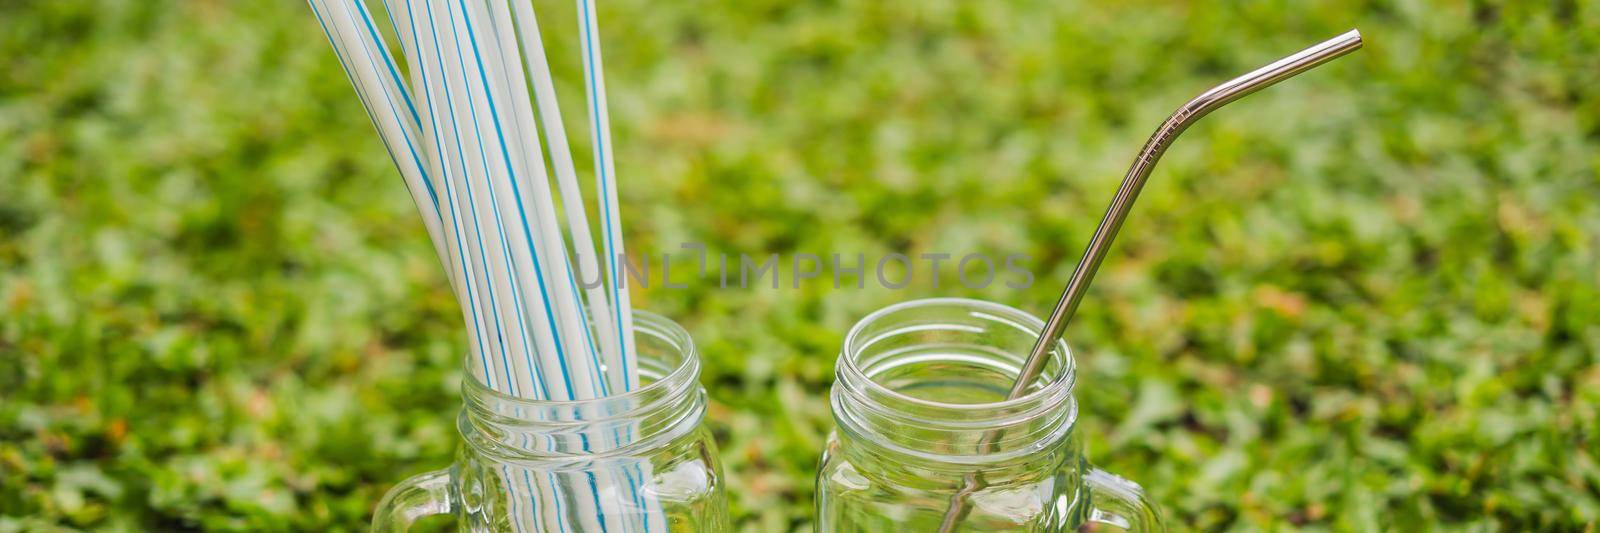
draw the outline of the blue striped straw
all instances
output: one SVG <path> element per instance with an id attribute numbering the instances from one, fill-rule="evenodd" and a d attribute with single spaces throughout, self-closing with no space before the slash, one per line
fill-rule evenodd
<path id="1" fill-rule="evenodd" d="M 603 246 L 607 273 L 606 286 L 612 306 L 611 310 L 616 330 L 617 361 L 625 378 L 625 390 L 634 390 L 638 385 L 633 338 L 633 329 L 630 298 L 622 275 L 620 261 L 625 260 L 611 143 L 603 70 L 594 4 L 588 0 L 578 0 L 581 40 L 595 164 L 596 180 L 599 188 Z"/>
<path id="2" fill-rule="evenodd" d="M 559 257 L 566 253 L 560 245 L 560 236 L 555 231 L 554 205 L 550 205 L 549 191 L 541 187 L 527 187 L 533 191 L 534 203 L 534 210 L 539 214 L 544 232 L 540 232 L 544 240 L 544 245 L 553 245 Z M 594 474 L 587 474 L 589 485 L 590 502 L 596 507 L 602 507 L 603 511 L 600 517 L 600 525 L 605 529 L 606 515 L 617 517 L 624 514 L 613 499 L 606 499 L 598 498 L 598 494 L 603 487 L 608 487 L 614 480 L 606 479 L 597 479 Z M 598 389 L 589 389 L 589 391 L 572 391 L 576 397 L 591 397 L 596 394 L 601 395 L 605 394 L 605 384 L 598 380 L 598 364 L 575 371 L 576 375 L 587 375 L 591 379 L 595 379 L 594 386 Z M 476 45 L 478 38 L 474 33 L 482 29 L 483 24 L 477 24 L 478 30 L 474 29 L 471 16 L 464 16 L 462 20 L 467 31 L 470 42 L 474 43 L 474 50 L 476 54 L 478 50 Z M 486 81 L 485 64 L 482 60 L 482 56 L 478 56 L 477 65 L 480 70 L 480 77 L 485 78 L 485 86 L 491 85 Z M 504 133 L 496 127 L 496 136 L 501 139 L 502 149 L 502 154 L 506 154 L 508 159 L 510 150 L 504 145 Z M 570 303 L 579 298 L 575 293 L 571 293 L 564 298 L 557 298 L 558 307 L 563 303 Z M 562 313 L 564 319 L 570 319 L 574 316 L 572 306 L 563 306 Z M 520 110 L 526 109 L 526 99 L 522 98 L 512 106 Z M 530 167 L 542 172 L 538 178 L 544 181 L 541 162 L 534 162 Z M 565 265 L 564 261 L 555 261 L 554 271 L 560 272 Z M 528 235 L 528 219 L 523 215 L 523 232 Z M 528 246 L 539 246 L 538 242 L 530 235 L 528 239 Z M 531 110 L 526 110 L 526 122 L 531 122 Z M 590 343 L 590 351 L 583 351 L 591 357 L 595 355 Z M 575 327 L 582 328 L 582 323 L 569 323 Z M 493 111 L 493 98 L 490 98 L 490 106 Z M 581 366 L 582 360 L 572 360 Z M 568 351 L 574 357 L 581 355 Z M 514 120 L 514 123 L 523 123 L 522 120 Z M 511 185 L 516 187 L 514 178 Z M 464 8 L 464 13 L 471 13 Z M 556 277 L 563 277 L 558 273 Z M 509 165 L 506 170 L 511 170 Z M 583 333 L 587 333 L 586 327 Z"/>
<path id="3" fill-rule="evenodd" d="M 632 316 L 620 265 L 623 255 L 603 82 L 592 4 L 580 0 L 584 50 L 608 276 L 602 277 L 595 254 L 536 21 L 528 2 L 517 1 L 514 17 L 500 0 L 446 0 L 442 10 L 426 0 L 382 0 L 407 62 L 415 99 L 362 0 L 307 0 L 413 198 L 469 323 L 474 375 L 496 391 L 537 399 L 588 399 L 638 387 L 632 343 Z M 514 529 L 522 530 L 523 521 L 568 528 L 564 502 L 571 504 L 581 530 L 612 528 L 622 532 L 665 530 L 665 518 L 656 499 L 644 497 L 650 464 L 642 461 L 597 474 L 583 473 L 578 485 L 568 488 L 552 473 L 537 481 L 524 471 L 520 485 L 508 485 Z M 567 255 L 535 126 L 536 121 L 545 132 L 572 239 L 573 256 Z M 537 121 L 528 101 L 529 77 L 517 60 L 519 37 L 540 114 Z M 603 286 L 580 292 L 576 276 L 603 278 Z"/>
<path id="4" fill-rule="evenodd" d="M 547 187 L 549 183 L 543 173 L 542 160 L 533 160 L 527 166 L 537 171 L 536 178 L 545 183 L 526 189 L 532 191 L 532 202 L 544 231 L 540 232 L 544 244 L 551 246 L 558 257 L 564 256 L 564 250 L 561 246 L 559 234 L 553 230 L 558 227 L 553 213 L 554 209 Z M 602 528 L 605 524 L 604 516 L 625 518 L 629 515 L 620 506 L 620 502 L 612 499 L 600 499 L 599 494 L 603 488 L 608 488 L 618 485 L 617 480 L 609 477 L 598 479 L 592 472 L 587 475 L 593 505 L 603 508 Z M 577 372 L 593 380 L 595 389 L 584 391 L 573 391 L 576 397 L 591 397 L 607 394 L 605 383 L 599 379 L 599 362 L 591 340 L 583 354 L 590 357 L 590 365 Z M 568 322 L 564 325 L 577 327 L 583 333 L 588 333 L 581 320 L 581 310 L 569 304 L 580 301 L 577 294 L 574 290 L 557 299 L 558 306 L 563 307 L 560 314 Z M 463 6 L 463 22 L 473 49 L 477 66 L 486 89 L 491 85 L 487 80 L 487 68 L 481 57 L 475 33 L 481 31 L 483 24 L 476 25 L 479 29 L 475 30 L 470 11 Z M 554 292 L 564 288 L 575 289 L 571 282 L 571 275 L 564 261 L 553 261 L 552 276 L 539 276 Z M 525 97 L 515 101 L 511 107 L 516 109 L 524 120 L 513 119 L 506 121 L 516 125 L 523 125 L 533 121 L 532 114 Z M 629 488 L 626 492 L 630 495 L 630 499 L 637 502 L 643 499 L 637 490 L 637 484 L 628 478 Z M 502 152 L 509 159 L 510 150 L 505 147 L 505 136 L 497 123 L 496 134 L 502 145 Z M 514 71 L 517 79 L 522 80 L 520 65 L 513 64 L 508 70 Z M 570 284 L 566 288 L 559 285 L 561 278 L 566 278 Z M 527 217 L 522 218 L 525 233 L 529 233 Z M 495 106 L 491 96 L 488 102 L 492 112 Z M 501 71 L 502 77 L 511 76 L 511 72 Z M 537 246 L 530 235 L 529 242 L 530 246 Z M 624 520 L 620 525 L 626 530 L 628 523 Z M 581 366 L 584 361 L 573 361 Z M 510 37 L 503 32 L 501 37 Z M 507 43 L 514 49 L 514 43 Z M 515 188 L 515 178 L 511 181 Z M 507 171 L 512 170 L 508 164 Z M 486 12 L 479 16 L 487 16 Z"/>
<path id="5" fill-rule="evenodd" d="M 459 247 L 453 247 L 454 240 L 440 237 L 457 231 L 454 221 L 437 210 L 448 205 L 434 202 L 435 194 L 423 201 L 419 195 L 422 190 L 437 190 L 431 177 L 440 175 L 436 167 L 426 155 L 426 141 L 415 134 L 410 134 L 394 94 L 403 92 L 397 87 L 392 91 L 384 88 L 384 78 L 374 74 L 375 68 L 369 61 L 367 69 L 356 67 L 374 55 L 387 57 L 388 53 L 378 40 L 367 41 L 348 23 L 351 10 L 348 0 L 311 0 L 310 4 L 352 83 L 386 145 L 420 210 L 436 251 L 451 274 L 450 279 L 468 319 L 472 350 L 476 353 L 485 353 L 487 330 L 475 315 L 476 310 L 474 290 L 459 265 L 463 259 L 459 255 Z M 494 383 L 494 378 L 487 366 L 478 367 L 470 366 L 487 383 Z M 424 154 L 412 159 L 396 156 L 399 146 L 407 146 L 407 153 L 417 149 Z"/>
<path id="6" fill-rule="evenodd" d="M 607 279 L 617 350 L 614 359 L 619 363 L 625 390 L 630 391 L 640 386 L 634 348 L 632 308 L 619 262 L 625 260 L 614 166 L 602 61 L 595 8 L 591 0 L 578 0 L 578 13 L 592 137 L 594 151 L 596 179 L 600 190 L 600 208 L 605 261 L 609 275 Z M 636 498 L 635 503 L 645 509 L 644 531 L 665 531 L 665 515 L 656 498 Z M 647 463 L 640 461 L 641 468 L 632 469 L 628 479 L 635 493 L 639 492 L 638 484 L 651 478 Z"/>
<path id="7" fill-rule="evenodd" d="M 534 364 L 532 357 L 535 354 L 525 353 L 528 363 L 523 370 L 531 375 L 546 373 L 546 377 L 551 377 L 555 374 L 560 373 L 564 375 L 566 368 L 558 361 L 554 361 L 555 364 Z M 523 488 L 518 488 L 510 491 L 509 497 L 514 501 L 533 500 L 540 491 L 532 482 L 532 480 L 524 477 L 525 493 Z M 552 354 L 554 350 L 560 344 L 552 337 L 558 333 L 554 328 L 546 328 L 534 327 L 535 332 L 543 332 L 541 345 L 544 349 L 536 351 L 541 354 Z M 561 514 L 565 514 L 561 507 L 561 488 L 554 474 L 548 474 L 547 486 L 550 494 L 555 498 L 555 505 L 546 509 Z M 558 397 L 569 396 L 571 388 L 567 379 L 555 383 L 560 387 L 562 396 L 555 396 L 556 392 L 548 389 L 542 390 L 536 395 L 548 400 Z M 583 509 L 579 516 L 593 516 L 583 521 L 585 525 L 592 526 L 602 525 L 596 509 Z M 429 27 L 435 34 L 435 43 L 438 43 L 437 34 L 440 16 L 429 7 Z M 592 498 L 584 498 L 579 495 L 573 501 L 583 508 L 582 502 Z M 459 51 L 459 33 L 453 30 L 454 40 Z M 540 315 L 545 315 L 546 306 L 535 306 Z M 565 530 L 565 521 L 557 517 L 557 525 Z M 444 63 L 440 61 L 440 71 L 444 70 Z M 461 65 L 458 52 L 456 64 Z M 452 114 L 455 118 L 460 118 L 460 114 Z M 445 76 L 449 76 L 449 71 L 444 71 Z M 548 316 L 543 319 L 548 322 Z M 456 27 L 451 23 L 449 27 Z M 539 276 L 533 276 L 537 280 Z M 447 4 L 446 8 L 451 9 Z"/>
<path id="8" fill-rule="evenodd" d="M 463 68 L 475 72 L 482 86 L 482 103 L 488 107 L 486 115 L 493 125 L 494 140 L 498 141 L 500 155 L 504 158 L 506 175 L 499 176 L 515 190 L 518 186 L 503 128 L 499 121 L 486 66 L 479 48 L 471 13 L 463 1 L 457 0 L 460 12 L 450 9 L 455 46 Z M 586 367 L 583 360 L 572 349 L 573 336 L 563 334 L 564 326 L 582 326 L 574 321 L 571 306 L 562 304 L 576 298 L 575 293 L 567 299 L 556 298 L 554 311 L 547 295 L 542 302 L 546 316 L 561 316 L 550 324 L 557 337 L 556 366 L 568 380 L 568 399 L 590 398 L 605 392 L 603 382 L 598 381 L 597 367 Z M 546 270 L 539 259 L 540 244 L 533 236 L 525 206 L 520 202 L 515 202 L 536 280 L 542 293 L 548 295 L 561 289 L 554 274 L 559 265 Z M 599 481 L 591 472 L 587 476 L 589 501 L 577 500 L 578 507 L 597 517 L 601 530 L 606 529 L 606 517 L 621 515 L 615 500 L 599 498 Z M 553 228 L 553 207 L 540 209 L 549 202 L 547 191 L 542 187 L 532 189 L 535 200 L 534 211 L 545 213 L 549 228 Z M 474 110 L 474 124 L 479 126 L 480 140 L 487 140 L 488 132 Z M 486 176 L 494 181 L 498 169 L 490 167 L 485 157 Z M 466 61 L 462 41 L 470 45 L 472 61 Z M 525 198 L 519 190 L 511 201 Z M 566 335 L 567 342 L 560 341 Z"/>
<path id="9" fill-rule="evenodd" d="M 392 161 L 400 172 L 421 216 L 439 258 L 448 264 L 441 232 L 437 193 L 419 151 L 416 115 L 408 96 L 397 78 L 387 78 L 377 71 L 377 59 L 382 59 L 392 76 L 394 67 L 379 35 L 353 31 L 349 10 L 341 3 L 327 5 L 321 0 L 310 0 L 309 4 L 323 31 L 375 126 Z M 404 109 L 395 102 L 397 98 L 404 103 Z M 335 22 L 330 29 L 329 18 Z"/>
<path id="10" fill-rule="evenodd" d="M 529 2 L 512 2 L 515 9 L 512 16 L 522 47 L 543 128 L 548 144 L 551 163 L 554 169 L 568 223 L 573 253 L 588 301 L 592 327 L 597 348 L 606 358 L 605 368 L 608 382 L 615 390 L 627 390 L 627 381 L 623 374 L 613 317 L 594 247 L 594 241 L 586 214 L 567 137 L 565 131 L 549 65 L 542 43 L 537 18 Z"/>
<path id="11" fill-rule="evenodd" d="M 435 56 L 441 98 L 454 120 L 446 122 L 454 144 L 444 143 L 445 161 L 458 170 L 453 181 L 459 188 L 453 199 L 457 213 L 466 212 L 469 224 L 465 226 L 468 270 L 477 272 L 487 303 L 477 313 L 490 322 L 495 333 L 490 344 L 495 350 L 487 354 L 498 369 L 497 377 L 503 378 L 500 389 L 512 395 L 533 396 L 543 383 L 530 373 L 517 371 L 518 363 L 526 358 L 532 344 L 537 343 L 537 328 L 531 332 L 527 326 L 529 312 L 524 306 L 524 291 L 533 290 L 516 275 L 519 270 L 508 262 L 510 244 L 503 228 L 503 214 L 497 204 L 493 184 L 478 183 L 476 178 L 492 171 L 477 124 L 479 110 L 474 105 L 470 88 L 459 77 L 460 59 L 451 57 L 448 50 L 438 48 L 440 40 L 437 26 L 430 19 L 430 30 L 436 51 Z"/>

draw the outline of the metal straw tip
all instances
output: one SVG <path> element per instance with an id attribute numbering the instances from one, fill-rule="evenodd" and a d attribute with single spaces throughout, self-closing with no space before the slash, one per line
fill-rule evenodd
<path id="1" fill-rule="evenodd" d="M 1348 31 L 1340 35 L 1334 39 L 1335 41 L 1349 43 L 1349 48 L 1352 50 L 1360 48 L 1364 42 L 1363 37 L 1358 28 L 1353 28 Z"/>
<path id="2" fill-rule="evenodd" d="M 1311 49 L 1317 49 L 1334 50 L 1339 55 L 1360 49 L 1364 43 L 1363 37 L 1358 28 L 1353 28 L 1333 38 L 1313 46 Z"/>

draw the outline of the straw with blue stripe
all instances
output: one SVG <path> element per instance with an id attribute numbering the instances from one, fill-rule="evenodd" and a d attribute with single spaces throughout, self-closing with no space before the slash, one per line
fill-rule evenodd
<path id="1" fill-rule="evenodd" d="M 533 8 L 526 2 L 468 0 L 384 0 L 385 11 L 407 62 L 402 70 L 388 50 L 370 12 L 360 0 L 308 0 L 414 200 L 462 307 L 470 336 L 471 372 L 489 387 L 513 395 L 546 400 L 588 399 L 638 388 L 629 299 L 621 276 L 622 240 L 594 5 L 579 0 L 579 18 L 601 214 L 603 254 L 596 254 Z M 641 462 L 565 484 L 552 473 L 538 480 L 524 472 L 520 484 L 506 471 L 513 523 L 565 530 L 665 531 L 665 518 L 656 499 L 648 497 L 649 464 Z M 543 131 L 571 240 L 564 241 L 539 141 Z M 577 278 L 603 282 L 580 292 Z"/>

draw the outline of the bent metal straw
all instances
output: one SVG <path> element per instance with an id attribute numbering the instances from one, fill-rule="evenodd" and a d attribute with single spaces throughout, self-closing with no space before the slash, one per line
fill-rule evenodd
<path id="1" fill-rule="evenodd" d="M 1180 107 L 1153 134 L 1135 159 L 1092 238 L 1033 348 L 1008 396 L 1014 398 L 1023 395 L 1042 370 L 1052 346 L 1061 337 L 1143 186 L 1159 159 L 1182 132 L 1209 113 L 1243 97 L 1359 49 L 1363 45 L 1359 30 L 1352 30 L 1223 83 L 1201 94 Z"/>
<path id="2" fill-rule="evenodd" d="M 590 0 L 577 0 L 600 204 L 606 271 L 600 269 L 534 13 L 528 0 L 383 0 L 384 9 L 406 60 L 403 76 L 363 0 L 307 0 L 414 199 L 461 306 L 473 355 L 469 370 L 490 389 L 517 396 L 554 401 L 589 399 L 637 389 L 639 382 L 632 346 L 631 308 L 618 265 L 623 251 L 595 10 Z M 664 530 L 665 518 L 651 493 L 649 465 L 637 465 L 581 487 L 563 485 L 553 478 L 507 484 L 508 503 L 528 522 L 565 530 L 569 519 L 582 530 L 621 526 L 621 530 Z M 539 139 L 542 130 L 572 241 L 564 241 Z M 545 498 L 556 498 L 554 508 L 537 505 Z M 562 500 L 570 501 L 570 512 L 560 510 Z"/>
<path id="3" fill-rule="evenodd" d="M 1143 186 L 1159 159 L 1182 132 L 1209 113 L 1243 97 L 1355 51 L 1363 45 L 1359 30 L 1352 30 L 1278 60 L 1212 88 L 1179 107 L 1151 136 L 1132 164 L 1072 275 L 1063 293 L 1021 368 L 1006 399 L 1014 399 L 1024 396 L 1050 359 L 1051 349 L 1061 337 Z M 955 497 L 939 531 L 951 531 L 964 515 L 966 496 L 982 487 L 977 475 L 967 477 L 966 485 Z M 993 439 L 993 434 L 979 445 L 986 449 Z"/>

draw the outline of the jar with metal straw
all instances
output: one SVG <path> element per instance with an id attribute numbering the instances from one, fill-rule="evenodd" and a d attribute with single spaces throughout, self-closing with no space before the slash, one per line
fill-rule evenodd
<path id="1" fill-rule="evenodd" d="M 861 320 L 848 335 L 838 361 L 831 402 L 838 429 L 830 436 L 817 479 L 817 521 L 821 531 L 1059 531 L 1088 527 L 1144 531 L 1165 529 L 1138 485 L 1090 466 L 1083 456 L 1073 388 L 1074 365 L 1062 335 L 1155 164 L 1178 135 L 1207 114 L 1242 97 L 1354 51 L 1363 44 L 1359 32 L 1352 30 L 1214 87 L 1182 106 L 1161 125 L 1136 157 L 1048 320 L 1042 321 L 1016 309 L 982 301 L 950 299 L 914 301 L 888 307 Z"/>

